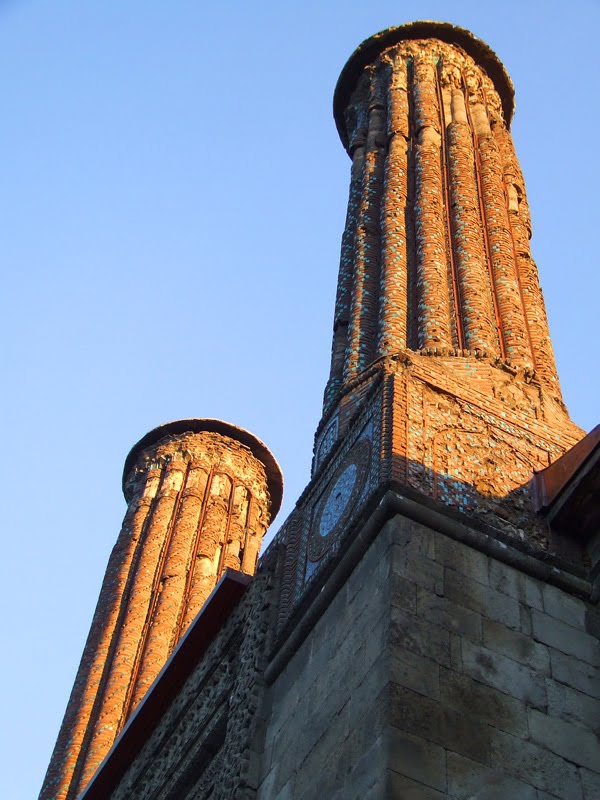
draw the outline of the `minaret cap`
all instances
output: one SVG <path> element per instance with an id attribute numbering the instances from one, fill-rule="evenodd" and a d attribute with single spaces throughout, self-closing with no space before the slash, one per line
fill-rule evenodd
<path id="1" fill-rule="evenodd" d="M 334 95 L 334 116 L 339 135 L 346 150 L 348 145 L 344 113 L 357 82 L 365 66 L 375 60 L 382 51 L 405 40 L 435 38 L 447 43 L 457 45 L 470 55 L 484 70 L 493 82 L 501 100 L 506 123 L 509 128 L 514 110 L 514 86 L 504 66 L 492 49 L 484 42 L 465 29 L 445 22 L 425 21 L 415 21 L 401 26 L 391 27 L 372 36 L 359 45 L 345 65 L 338 80 Z"/>
<path id="2" fill-rule="evenodd" d="M 138 441 L 133 447 L 126 458 L 124 467 L 122 485 L 125 498 L 129 502 L 131 498 L 127 488 L 127 482 L 129 475 L 142 451 L 168 436 L 175 436 L 187 433 L 214 432 L 232 438 L 249 448 L 255 457 L 262 462 L 265 468 L 271 508 L 271 519 L 275 518 L 280 508 L 283 495 L 283 476 L 280 468 L 274 456 L 263 442 L 247 430 L 222 420 L 210 418 L 192 418 L 177 420 L 160 425 L 149 432 Z"/>

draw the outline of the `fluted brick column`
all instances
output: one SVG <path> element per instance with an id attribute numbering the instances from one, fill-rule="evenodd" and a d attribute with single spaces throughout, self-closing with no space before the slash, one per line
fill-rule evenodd
<path id="1" fill-rule="evenodd" d="M 111 556 L 83 657 L 40 797 L 44 800 L 74 800 L 85 787 L 127 720 L 146 693 L 179 640 L 227 567 L 254 574 L 263 534 L 281 502 L 282 484 L 280 469 L 267 448 L 249 432 L 218 420 L 195 419 L 172 422 L 151 432 L 134 447 L 125 463 L 124 490 L 128 507 L 121 533 Z"/>
<path id="2" fill-rule="evenodd" d="M 529 246 L 530 227 L 525 189 L 509 132 L 514 99 L 513 86 L 501 62 L 488 46 L 467 31 L 447 24 L 422 22 L 389 29 L 364 42 L 346 64 L 335 91 L 334 112 L 341 139 L 353 159 L 351 186 L 336 302 L 331 373 L 326 389 L 321 432 L 339 408 L 350 409 L 362 377 L 377 360 L 410 350 L 429 356 L 487 359 L 530 381 L 560 406 L 560 393 L 541 290 Z"/>
<path id="3" fill-rule="evenodd" d="M 452 342 L 445 221 L 443 174 L 441 158 L 441 124 L 436 82 L 435 64 L 428 53 L 418 53 L 414 60 L 414 78 L 413 89 L 414 103 L 415 189 L 418 200 L 415 204 L 417 273 L 417 297 L 418 342 L 420 349 L 436 348 L 446 350 L 452 347 Z"/>

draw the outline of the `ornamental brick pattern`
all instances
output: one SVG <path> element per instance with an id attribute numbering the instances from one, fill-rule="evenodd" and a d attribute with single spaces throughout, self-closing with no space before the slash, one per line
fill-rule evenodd
<path id="1" fill-rule="evenodd" d="M 278 466 L 265 446 L 245 431 L 215 420 L 188 420 L 164 425 L 144 437 L 127 458 L 123 486 L 128 506 L 120 536 L 111 556 L 86 646 L 41 794 L 41 800 L 71 800 L 79 795 L 111 747 L 120 730 L 144 696 L 227 567 L 254 575 L 261 543 L 272 513 L 277 512 L 281 498 L 281 477 Z"/>
<path id="2" fill-rule="evenodd" d="M 531 228 L 524 184 L 509 131 L 513 97 L 512 85 L 497 57 L 484 44 L 464 31 L 439 24 L 418 24 L 390 30 L 365 42 L 347 63 L 336 91 L 336 117 L 341 138 L 353 160 L 349 205 L 343 241 L 335 320 L 331 375 L 325 393 L 324 422 L 329 419 L 357 375 L 378 359 L 407 349 L 435 355 L 498 359 L 538 382 L 545 393 L 560 403 L 560 392 L 541 290 L 529 246 Z"/>

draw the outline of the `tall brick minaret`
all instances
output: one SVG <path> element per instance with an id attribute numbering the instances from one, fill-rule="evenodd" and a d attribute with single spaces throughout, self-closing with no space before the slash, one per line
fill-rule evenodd
<path id="1" fill-rule="evenodd" d="M 247 431 L 216 419 L 190 419 L 168 423 L 150 432 L 131 450 L 124 467 L 123 487 L 128 506 L 120 535 L 110 558 L 92 624 L 52 758 L 40 796 L 40 800 L 73 800 L 83 790 L 119 733 L 226 569 L 254 573 L 264 532 L 281 504 L 282 479 L 278 464 L 264 444 Z"/>
<path id="2" fill-rule="evenodd" d="M 510 134 L 514 92 L 506 70 L 488 46 L 466 31 L 444 23 L 417 22 L 382 32 L 361 45 L 346 64 L 335 91 L 334 110 L 340 137 L 352 160 L 349 202 L 343 239 L 335 311 L 331 369 L 316 443 L 315 468 L 343 433 L 377 375 L 392 372 L 399 376 L 409 365 L 435 373 L 439 382 L 451 381 L 509 407 L 519 415 L 551 425 L 565 448 L 581 436 L 563 407 L 542 293 L 530 248 L 531 224 L 524 182 Z M 411 413 L 409 407 L 400 413 L 401 398 L 388 405 L 399 421 Z M 421 446 L 420 453 L 404 453 L 416 463 L 427 457 Z M 549 457 L 533 458 L 531 466 L 546 466 Z M 509 487 L 501 479 L 495 488 L 502 493 Z"/>
<path id="3" fill-rule="evenodd" d="M 505 69 L 485 44 L 455 27 L 431 23 L 416 23 L 375 36 L 356 51 L 340 77 L 335 98 L 335 115 L 341 139 L 352 159 L 350 195 L 337 294 L 331 375 L 326 394 L 326 409 L 352 380 L 374 361 L 406 349 L 429 354 L 498 360 L 525 374 L 535 376 L 544 392 L 557 400 L 560 395 L 543 300 L 529 246 L 531 226 L 524 184 L 509 130 L 513 107 L 513 88 Z"/>
<path id="4" fill-rule="evenodd" d="M 341 140 L 352 161 L 348 207 L 338 277 L 330 374 L 325 391 L 322 417 L 316 432 L 311 486 L 301 498 L 309 516 L 305 522 L 291 521 L 281 616 L 285 620 L 299 591 L 335 558 L 349 527 L 357 524 L 376 497 L 389 488 L 454 513 L 466 513 L 506 536 L 549 548 L 548 533 L 534 512 L 536 500 L 532 476 L 554 462 L 581 439 L 584 433 L 572 422 L 562 400 L 538 273 L 530 251 L 531 223 L 524 182 L 510 134 L 515 92 L 503 65 L 489 47 L 466 30 L 445 23 L 417 22 L 380 32 L 360 45 L 343 69 L 335 91 L 334 113 Z"/>

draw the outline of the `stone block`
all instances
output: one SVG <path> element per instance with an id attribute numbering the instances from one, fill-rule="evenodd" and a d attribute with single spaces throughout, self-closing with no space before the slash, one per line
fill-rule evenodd
<path id="1" fill-rule="evenodd" d="M 276 795 L 273 800 L 294 800 L 294 786 L 292 781 L 286 783 Z"/>
<path id="2" fill-rule="evenodd" d="M 443 594 L 444 578 L 444 567 L 420 552 L 413 552 L 395 545 L 393 552 L 392 570 L 394 574 L 408 579 L 418 585 L 428 589 L 437 594 Z"/>
<path id="3" fill-rule="evenodd" d="M 432 559 L 435 559 L 435 542 L 436 533 L 430 528 L 400 515 L 399 514 L 386 524 L 385 529 L 387 534 L 393 544 L 412 554 L 421 554 Z"/>
<path id="4" fill-rule="evenodd" d="M 490 767 L 477 763 L 452 752 L 447 753 L 448 794 L 457 800 L 512 800 L 538 800 L 537 789 L 528 782 L 523 782 L 505 772 L 501 764 Z"/>
<path id="5" fill-rule="evenodd" d="M 455 710 L 422 695 L 416 693 L 396 684 L 390 684 L 390 693 L 389 720 L 393 726 L 405 732 L 446 748 L 450 748 L 478 761 L 485 762 L 489 754 L 489 727 L 472 715 Z"/>
<path id="6" fill-rule="evenodd" d="M 435 560 L 439 563 L 454 570 L 471 579 L 485 585 L 489 584 L 488 569 L 488 556 L 460 542 L 454 540 L 440 533 L 435 533 Z"/>
<path id="7" fill-rule="evenodd" d="M 533 636 L 538 640 L 568 655 L 574 656 L 595 666 L 600 666 L 600 642 L 594 637 L 546 614 L 533 610 L 532 614 Z"/>
<path id="8" fill-rule="evenodd" d="M 378 564 L 366 569 L 361 562 L 344 586 L 347 590 L 341 590 L 336 596 L 327 615 L 338 632 L 344 629 L 353 629 L 359 620 L 365 617 L 365 625 L 367 619 L 380 614 L 382 609 L 389 606 L 390 581 L 389 576 L 391 569 L 390 558 L 384 557 Z M 351 582 L 354 589 L 347 588 Z M 381 575 L 378 566 L 383 568 Z"/>
<path id="9" fill-rule="evenodd" d="M 426 619 L 430 622 L 447 630 L 452 633 L 457 633 L 467 637 L 477 642 L 481 641 L 481 618 L 480 614 L 461 605 L 445 597 L 440 597 L 419 586 L 417 592 L 417 612 L 420 617 Z"/>
<path id="10" fill-rule="evenodd" d="M 391 570 L 391 545 L 383 547 L 383 543 L 381 533 L 368 550 L 358 566 L 353 572 L 336 598 L 345 614 L 355 617 L 363 607 L 374 600 L 380 604 L 385 602 L 388 593 L 389 577 Z"/>
<path id="11" fill-rule="evenodd" d="M 462 643 L 462 650 L 464 671 L 473 678 L 535 707 L 544 709 L 546 705 L 546 695 L 543 677 L 535 673 L 523 665 L 507 657 L 494 652 L 487 648 L 476 645 L 464 639 Z"/>
<path id="12" fill-rule="evenodd" d="M 529 576 L 508 565 L 494 559 L 489 558 L 489 581 L 491 586 L 500 592 L 516 599 L 521 603 L 539 610 L 543 610 L 542 584 Z"/>
<path id="13" fill-rule="evenodd" d="M 388 777 L 385 793 L 380 796 L 380 800 L 445 800 L 447 795 L 421 783 L 413 780 L 403 775 L 390 771 Z"/>
<path id="14" fill-rule="evenodd" d="M 532 629 L 531 612 L 531 608 L 521 603 L 520 603 L 519 607 L 520 615 L 520 631 L 527 636 L 532 638 Z"/>
<path id="15" fill-rule="evenodd" d="M 393 572 L 390 579 L 391 583 L 391 603 L 396 606 L 411 613 L 416 613 L 417 597 L 416 591 L 417 587 L 413 581 L 401 576 L 395 572 Z"/>
<path id="16" fill-rule="evenodd" d="M 463 672 L 462 650 L 461 637 L 457 634 L 452 634 L 450 638 L 451 660 L 451 668 L 458 672 Z"/>
<path id="17" fill-rule="evenodd" d="M 589 664 L 571 656 L 565 655 L 564 653 L 551 649 L 550 652 L 552 677 L 557 681 L 568 685 L 584 693 L 596 698 L 600 698 L 600 675 L 598 670 Z"/>
<path id="18" fill-rule="evenodd" d="M 397 774 L 442 791 L 446 789 L 446 754 L 444 748 L 390 725 L 387 732 L 388 742 L 388 764 L 391 771 Z"/>
<path id="19" fill-rule="evenodd" d="M 586 606 L 583 601 L 550 584 L 543 585 L 543 610 L 549 615 L 566 623 L 571 626 L 584 630 L 586 618 Z"/>
<path id="20" fill-rule="evenodd" d="M 444 579 L 444 586 L 445 596 L 459 604 L 481 614 L 486 617 L 502 623 L 512 628 L 519 629 L 520 625 L 520 619 L 519 602 L 515 599 L 479 582 L 470 579 L 452 569 L 446 569 Z"/>
<path id="21" fill-rule="evenodd" d="M 461 712 L 467 713 L 488 724 L 518 736 L 527 736 L 528 727 L 526 706 L 520 701 L 498 690 L 480 683 L 465 675 L 459 674 L 453 671 L 440 668 L 440 699 L 442 704 Z"/>
<path id="22" fill-rule="evenodd" d="M 550 675 L 550 659 L 548 649 L 544 646 L 534 641 L 531 637 L 513 630 L 493 620 L 483 619 L 483 644 L 489 649 L 506 656 L 535 670 L 544 675 Z"/>
<path id="23" fill-rule="evenodd" d="M 541 713 L 534 709 L 529 709 L 529 726 L 531 739 L 546 747 L 553 752 L 574 763 L 592 770 L 600 771 L 600 741 L 595 734 L 579 726 L 551 716 Z"/>
<path id="24" fill-rule="evenodd" d="M 257 792 L 257 800 L 293 800 L 293 781 L 287 781 L 283 786 L 278 783 L 278 769 L 275 765 L 267 774 L 259 786 Z"/>
<path id="25" fill-rule="evenodd" d="M 389 627 L 389 613 L 373 620 L 367 628 L 359 627 L 348 631 L 346 638 L 334 637 L 334 651 L 329 659 L 317 658 L 307 666 L 312 671 L 311 678 L 311 685 L 329 683 L 328 674 L 333 675 L 334 679 L 354 682 L 362 680 L 364 673 L 369 667 L 369 663 L 378 658 L 387 643 Z"/>
<path id="26" fill-rule="evenodd" d="M 367 791 L 365 795 L 356 800 L 388 800 L 388 796 L 386 793 L 386 788 L 385 777 Z M 347 790 L 345 786 L 335 794 L 333 800 L 346 800 L 347 796 Z"/>
<path id="27" fill-rule="evenodd" d="M 600 733 L 600 701 L 574 689 L 551 679 L 546 679 L 546 684 L 548 703 L 548 712 L 551 716 L 558 717 L 566 721 L 586 727 L 597 734 Z"/>
<path id="28" fill-rule="evenodd" d="M 445 666 L 450 666 L 450 633 L 437 625 L 433 625 L 419 617 L 408 614 L 394 606 L 391 610 L 390 640 L 390 651 L 393 656 L 401 657 L 402 651 L 407 650 L 423 656 Z"/>
<path id="29" fill-rule="evenodd" d="M 505 770 L 525 783 L 529 783 L 563 800 L 582 800 L 582 791 L 577 768 L 557 755 L 539 746 L 495 729 L 491 736 L 491 763 L 502 764 Z"/>
<path id="30" fill-rule="evenodd" d="M 337 651 L 335 634 L 325 617 L 318 622 L 323 623 L 319 628 L 319 632 L 325 634 L 318 637 L 310 634 L 289 662 L 285 670 L 277 680 L 275 687 L 283 679 L 287 691 L 293 690 L 302 682 L 302 688 L 306 690 L 320 673 L 322 667 L 331 662 Z M 298 674 L 295 664 L 291 676 L 286 675 L 287 670 L 297 658 L 302 661 L 302 674 Z M 306 648 L 308 652 L 308 658 L 302 658 L 299 653 Z M 297 680 L 291 685 L 289 681 L 293 674 Z"/>
<path id="31" fill-rule="evenodd" d="M 295 775 L 295 798 L 314 797 L 315 786 L 315 778 L 320 778 L 319 789 L 325 797 L 333 794 L 335 790 L 336 771 L 335 766 L 339 760 L 341 749 L 350 732 L 349 727 L 347 705 L 343 710 L 330 719 L 328 724 L 321 734 L 317 737 L 301 724 L 297 725 L 294 733 L 297 740 L 304 740 L 297 749 L 296 759 L 292 771 Z"/>
<path id="32" fill-rule="evenodd" d="M 366 632 L 365 639 L 354 657 L 355 667 L 361 678 L 381 656 L 388 649 L 390 621 L 389 613 L 384 614 L 377 624 L 369 631 Z"/>
<path id="33" fill-rule="evenodd" d="M 373 741 L 373 737 L 366 738 L 363 732 L 365 726 L 363 724 L 360 729 L 351 734 L 340 747 L 339 751 L 334 750 L 328 763 L 328 768 L 334 773 L 336 790 L 333 796 L 339 800 L 362 800 L 370 795 L 374 787 L 381 784 L 385 774 L 387 753 L 385 746 L 387 739 L 383 734 Z M 319 790 L 319 775 L 314 775 L 317 790 Z M 318 791 L 317 796 L 322 796 Z"/>
<path id="34" fill-rule="evenodd" d="M 350 699 L 348 705 L 349 727 L 362 726 L 366 715 L 370 716 L 372 731 L 376 730 L 376 720 L 373 715 L 373 711 L 382 692 L 388 684 L 390 671 L 388 654 L 383 654 L 371 668 L 360 683 L 351 686 Z"/>
<path id="35" fill-rule="evenodd" d="M 597 605 L 596 607 L 587 608 L 586 613 L 586 631 L 590 634 L 600 640 L 600 610 Z"/>
<path id="36" fill-rule="evenodd" d="M 600 777 L 597 772 L 593 772 L 584 768 L 580 768 L 580 776 L 583 789 L 583 794 L 584 800 L 600 800 Z"/>
<path id="37" fill-rule="evenodd" d="M 439 682 L 439 665 L 433 661 L 408 650 L 390 657 L 390 680 L 393 682 L 419 693 L 435 699 L 439 698 L 440 689 Z"/>

